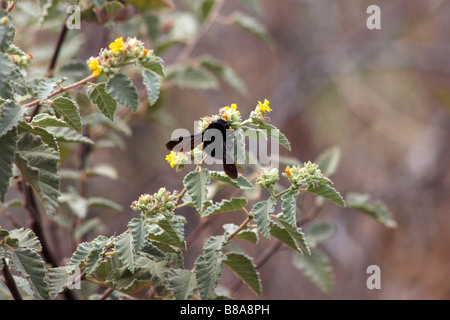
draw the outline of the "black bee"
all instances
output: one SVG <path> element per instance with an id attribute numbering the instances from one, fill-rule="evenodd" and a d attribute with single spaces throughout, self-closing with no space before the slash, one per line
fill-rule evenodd
<path id="1" fill-rule="evenodd" d="M 212 122 L 203 132 L 189 136 L 183 137 L 169 141 L 166 145 L 167 149 L 174 151 L 183 151 L 185 150 L 190 151 L 203 142 L 204 151 L 210 156 L 214 158 L 223 160 L 223 167 L 224 171 L 230 178 L 235 179 L 238 177 L 238 172 L 232 156 L 230 154 L 229 150 L 235 146 L 233 145 L 227 145 L 227 141 L 233 141 L 229 135 L 227 140 L 227 135 L 232 134 L 233 130 L 226 130 L 231 128 L 230 123 L 221 119 L 219 119 Z M 222 140 L 221 144 L 216 143 L 209 148 L 207 147 L 215 141 L 216 137 L 215 133 L 220 133 L 220 137 Z M 217 130 L 210 130 L 215 129 Z"/>

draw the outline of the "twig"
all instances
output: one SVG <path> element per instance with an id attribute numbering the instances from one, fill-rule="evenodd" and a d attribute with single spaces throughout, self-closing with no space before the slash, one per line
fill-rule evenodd
<path id="1" fill-rule="evenodd" d="M 110 288 L 108 288 L 104 291 L 102 295 L 99 299 L 100 300 L 106 300 L 114 291 L 114 289 L 109 287 Z"/>
<path id="2" fill-rule="evenodd" d="M 54 50 L 53 55 L 49 64 L 46 75 L 48 77 L 52 77 L 53 75 L 54 70 L 62 45 L 66 37 L 68 29 L 65 20 L 64 21 L 61 30 L 58 37 L 56 45 Z"/>
<path id="3" fill-rule="evenodd" d="M 4 258 L 2 258 L 3 267 L 2 271 L 6 286 L 7 286 L 14 300 L 23 300 L 23 299 L 19 291 L 12 275 Z"/>
<path id="4" fill-rule="evenodd" d="M 8 13 L 12 11 L 17 1 L 18 0 L 14 0 L 8 7 L 6 11 L 8 12 Z"/>

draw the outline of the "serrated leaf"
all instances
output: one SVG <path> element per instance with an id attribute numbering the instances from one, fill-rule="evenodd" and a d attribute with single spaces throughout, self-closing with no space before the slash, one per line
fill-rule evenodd
<path id="1" fill-rule="evenodd" d="M 191 198 L 194 205 L 198 212 L 202 212 L 204 208 L 205 203 L 207 200 L 207 190 L 206 186 L 210 183 L 209 178 L 209 174 L 207 169 L 203 169 L 200 171 L 194 171 L 189 173 L 185 176 L 183 180 L 183 184 L 186 188 L 188 194 Z"/>
<path id="2" fill-rule="evenodd" d="M 201 215 L 204 217 L 211 215 L 216 214 L 233 211 L 240 210 L 248 204 L 248 202 L 246 198 L 233 198 L 229 200 L 225 199 L 218 203 L 216 203 L 206 209 Z"/>
<path id="3" fill-rule="evenodd" d="M 252 259 L 247 256 L 246 255 L 234 252 L 230 252 L 226 254 L 226 258 L 223 262 L 232 270 L 260 297 L 262 292 L 260 278 L 255 266 L 253 263 Z"/>
<path id="4" fill-rule="evenodd" d="M 119 204 L 109 199 L 101 197 L 91 197 L 87 199 L 87 206 L 90 207 L 92 206 L 101 207 L 112 209 L 116 211 L 122 211 L 123 207 Z"/>
<path id="5" fill-rule="evenodd" d="M 96 105 L 101 112 L 107 117 L 112 120 L 114 120 L 114 116 L 117 107 L 117 103 L 114 99 L 106 90 L 106 83 L 100 83 L 95 86 L 89 87 L 87 91 L 87 95 L 92 103 Z"/>
<path id="6" fill-rule="evenodd" d="M 325 255 L 315 250 L 309 255 L 302 255 L 296 254 L 293 258 L 293 262 L 294 266 L 298 269 L 324 292 L 329 293 L 333 287 L 334 281 L 334 276 L 333 269 L 330 262 L 329 258 Z"/>
<path id="7" fill-rule="evenodd" d="M 42 142 L 41 138 L 34 136 L 27 132 L 19 135 L 18 144 L 18 148 L 15 154 L 15 162 L 16 164 L 32 187 L 41 199 L 48 214 L 52 214 L 58 206 L 57 200 L 60 195 L 60 179 L 58 175 L 58 169 L 59 153 Z"/>
<path id="8" fill-rule="evenodd" d="M 289 141 L 287 138 L 279 129 L 272 125 L 264 122 L 257 122 L 255 125 L 260 129 L 262 130 L 270 136 L 280 144 L 288 150 L 291 151 L 291 146 Z"/>
<path id="9" fill-rule="evenodd" d="M 17 126 L 19 122 L 23 120 L 26 110 L 22 108 L 17 104 L 13 101 L 7 101 L 0 106 L 0 137 L 4 135 L 13 128 Z"/>
<path id="10" fill-rule="evenodd" d="M 220 171 L 208 171 L 209 178 L 222 182 L 229 184 L 234 187 L 244 190 L 254 189 L 252 188 L 254 187 L 243 175 L 239 174 L 237 179 L 232 179 L 225 174 L 224 172 Z"/>
<path id="11" fill-rule="evenodd" d="M 16 129 L 12 129 L 8 132 L 0 137 L 0 201 L 4 202 L 4 197 L 10 185 L 10 180 L 13 175 L 13 169 L 14 153 L 17 148 L 17 133 Z"/>
<path id="12" fill-rule="evenodd" d="M 115 249 L 118 255 L 119 259 L 128 270 L 134 273 L 135 269 L 135 260 L 133 248 L 133 236 L 129 233 L 123 233 L 117 237 L 115 241 Z"/>
<path id="13" fill-rule="evenodd" d="M 86 259 L 90 252 L 94 249 L 94 245 L 92 243 L 86 242 L 81 242 L 77 247 L 77 248 L 72 255 L 67 265 L 68 266 L 76 267 L 80 267 L 86 260 Z"/>
<path id="14" fill-rule="evenodd" d="M 48 283 L 49 291 L 51 298 L 54 299 L 61 293 L 62 293 L 67 286 L 69 277 L 71 277 L 71 273 L 74 271 L 69 268 L 65 267 L 57 267 L 48 269 L 48 276 L 45 281 Z"/>
<path id="15" fill-rule="evenodd" d="M 251 211 L 254 216 L 254 219 L 257 225 L 257 228 L 260 233 L 267 238 L 270 238 L 270 215 L 275 209 L 276 199 L 271 196 L 268 200 L 262 201 L 255 204 Z"/>
<path id="16" fill-rule="evenodd" d="M 346 197 L 347 205 L 348 207 L 358 211 L 366 214 L 370 216 L 387 227 L 392 228 L 397 228 L 397 223 L 386 205 L 380 201 L 376 201 L 372 200 L 370 196 L 366 194 L 361 194 L 353 192 L 349 192 Z"/>
<path id="17" fill-rule="evenodd" d="M 272 43 L 271 39 L 265 27 L 258 19 L 239 12 L 236 12 L 231 15 L 232 24 L 233 23 L 238 26 L 244 30 L 254 35 L 254 36 L 267 43 L 270 44 Z"/>
<path id="18" fill-rule="evenodd" d="M 9 251 L 9 256 L 10 256 L 13 268 L 22 274 L 22 276 L 26 277 L 29 282 L 32 289 L 35 294 L 35 298 L 40 299 L 49 299 L 49 295 L 48 284 L 43 280 L 46 276 L 46 272 L 45 265 L 42 259 L 37 252 L 28 248 L 18 248 L 14 251 Z"/>
<path id="19" fill-rule="evenodd" d="M 58 127 L 67 127 L 67 123 L 60 119 L 55 116 L 51 115 L 47 113 L 41 113 L 39 114 L 38 114 L 32 119 L 31 124 L 35 126 L 42 126 L 47 127 L 45 126 Z"/>
<path id="20" fill-rule="evenodd" d="M 169 280 L 170 286 L 174 293 L 176 300 L 187 300 L 194 294 L 197 287 L 196 279 L 194 273 L 188 270 L 184 269 L 171 269 L 169 275 Z"/>
<path id="21" fill-rule="evenodd" d="M 280 225 L 273 221 L 270 221 L 270 234 L 294 250 L 300 253 L 302 253 L 301 249 L 298 246 L 295 241 L 285 228 L 281 227 Z"/>
<path id="22" fill-rule="evenodd" d="M 147 232 L 146 223 L 142 220 L 137 218 L 133 218 L 128 224 L 128 227 L 133 238 L 133 243 L 135 251 L 140 251 L 148 241 L 147 240 L 148 230 Z"/>
<path id="23" fill-rule="evenodd" d="M 9 233 L 9 237 L 12 238 L 19 240 L 17 246 L 23 248 L 27 248 L 38 252 L 42 250 L 41 244 L 40 244 L 39 240 L 34 233 L 34 232 L 29 229 L 19 228 L 21 229 L 15 229 L 10 231 Z"/>
<path id="24" fill-rule="evenodd" d="M 59 147 L 57 143 L 57 141 L 53 134 L 42 128 L 41 127 L 33 126 L 23 121 L 21 122 L 20 122 L 18 126 L 18 130 L 19 134 L 27 131 L 33 134 L 41 137 L 42 141 L 50 147 L 54 149 L 59 152 Z"/>
<path id="25" fill-rule="evenodd" d="M 13 42 L 15 34 L 15 29 L 13 25 L 13 21 L 11 15 L 4 10 L 0 10 L 0 19 L 5 19 L 6 23 L 4 24 L 0 24 L 0 51 L 4 52 L 8 51 L 9 48 L 11 43 Z"/>
<path id="26" fill-rule="evenodd" d="M 37 95 L 40 102 L 41 103 L 45 101 L 51 94 L 55 89 L 57 85 L 57 81 L 53 79 L 45 79 L 41 81 L 40 82 L 38 88 Z"/>
<path id="27" fill-rule="evenodd" d="M 177 247 L 185 250 L 185 243 L 183 235 L 179 231 L 178 221 L 174 218 L 169 220 L 164 217 L 160 217 L 156 220 L 149 220 L 148 222 L 154 223 L 161 229 L 156 231 L 152 229 L 154 228 L 149 228 L 149 232 L 147 236 L 150 239 L 154 240 Z"/>
<path id="28" fill-rule="evenodd" d="M 336 232 L 336 227 L 334 224 L 324 221 L 316 222 L 312 223 L 309 227 L 306 235 L 306 239 L 308 244 L 311 248 L 315 248 L 318 244 L 324 242 L 328 240 L 334 236 Z"/>
<path id="29" fill-rule="evenodd" d="M 63 116 L 64 120 L 70 127 L 81 133 L 83 132 L 81 118 L 78 107 L 74 100 L 66 97 L 59 97 L 54 99 L 51 105 L 56 111 L 59 114 Z"/>
<path id="30" fill-rule="evenodd" d="M 309 246 L 307 242 L 306 243 L 305 235 L 302 231 L 302 229 L 296 226 L 297 225 L 293 226 L 287 221 L 286 221 L 282 215 L 277 215 L 277 219 L 297 243 L 306 253 L 311 254 L 311 251 Z"/>
<path id="31" fill-rule="evenodd" d="M 160 78 L 158 74 L 150 70 L 144 69 L 142 72 L 144 86 L 146 87 L 148 97 L 150 105 L 151 107 L 158 100 L 160 93 L 161 82 Z"/>
<path id="32" fill-rule="evenodd" d="M 139 98 L 137 90 L 132 81 L 126 74 L 118 73 L 113 77 L 108 80 L 106 84 L 106 92 L 112 96 L 117 102 L 125 106 L 134 112 L 136 112 L 138 108 L 139 104 Z"/>
<path id="33" fill-rule="evenodd" d="M 203 89 L 218 89 L 218 84 L 217 79 L 210 72 L 203 68 L 187 65 L 179 65 L 167 70 L 166 80 L 176 87 L 182 88 Z"/>
<path id="34" fill-rule="evenodd" d="M 202 299 L 213 299 L 216 295 L 215 290 L 221 275 L 223 267 L 223 263 L 225 256 L 221 250 L 222 250 L 225 240 L 224 236 L 211 236 L 206 242 L 203 248 L 203 254 L 196 259 L 195 264 L 195 275 L 200 295 Z"/>
<path id="35" fill-rule="evenodd" d="M 94 144 L 92 140 L 76 131 L 70 128 L 66 127 L 47 127 L 46 129 L 56 137 L 59 142 L 79 143 Z"/>
<path id="36" fill-rule="evenodd" d="M 339 164 L 340 158 L 341 153 L 339 148 L 335 146 L 328 149 L 324 151 L 318 156 L 316 161 L 314 162 L 318 164 L 318 165 L 320 169 L 325 176 L 330 176 L 335 173 L 337 168 Z"/>
<path id="37" fill-rule="evenodd" d="M 338 191 L 329 185 L 322 185 L 316 188 L 310 187 L 309 187 L 305 190 L 307 191 L 315 194 L 334 202 L 344 207 L 346 206 L 345 202 L 343 198 Z"/>
<path id="38" fill-rule="evenodd" d="M 297 216 L 296 211 L 297 207 L 296 202 L 297 204 L 297 197 L 298 197 L 300 193 L 297 189 L 295 190 L 291 190 L 286 193 L 281 197 L 281 201 L 282 215 L 287 222 L 293 226 L 297 226 Z"/>

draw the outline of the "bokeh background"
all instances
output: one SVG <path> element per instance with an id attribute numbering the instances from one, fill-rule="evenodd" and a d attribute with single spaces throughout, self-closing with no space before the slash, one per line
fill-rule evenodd
<path id="1" fill-rule="evenodd" d="M 264 299 L 450 299 L 450 196 L 450 146 L 450 2 L 443 0 L 360 0 L 326 0 L 238 1 L 226 0 L 219 14 L 224 16 L 238 10 L 257 17 L 266 27 L 273 43 L 269 45 L 238 28 L 220 23 L 214 24 L 195 46 L 190 56 L 208 54 L 227 62 L 241 76 L 247 87 L 248 95 L 241 95 L 222 82 L 219 90 L 172 89 L 165 91 L 156 109 L 130 121 L 132 134 L 124 139 L 123 147 L 96 151 L 89 156 L 90 165 L 109 163 L 117 168 L 118 178 L 112 181 L 105 178 L 90 179 L 88 187 L 90 195 L 110 197 L 125 208 L 121 213 L 105 210 L 91 210 L 88 216 L 99 216 L 102 222 L 95 232 L 110 235 L 124 231 L 127 222 L 137 214 L 128 207 L 141 193 L 154 193 L 162 186 L 170 190 L 182 188 L 181 180 L 188 171 L 175 172 L 165 161 L 165 143 L 175 128 L 193 129 L 193 123 L 201 117 L 217 113 L 220 107 L 236 103 L 244 116 L 249 114 L 259 100 L 268 99 L 272 108 L 271 121 L 291 140 L 292 152 L 281 150 L 283 155 L 307 161 L 313 160 L 325 149 L 336 145 L 341 151 L 341 162 L 333 178 L 337 190 L 344 194 L 351 191 L 369 194 L 387 204 L 398 224 L 397 229 L 389 229 L 365 215 L 327 203 L 315 221 L 332 221 L 337 227 L 337 235 L 319 248 L 330 256 L 335 275 L 335 285 L 329 294 L 323 293 L 294 267 L 290 250 L 280 250 L 260 269 Z M 134 31 L 119 23 L 109 28 L 93 23 L 83 22 L 81 30 L 73 30 L 61 59 L 89 58 L 122 32 L 132 35 Z M 191 268 L 205 241 L 210 235 L 222 233 L 222 223 L 237 222 L 241 220 L 230 214 L 215 220 L 204 229 L 186 253 L 186 266 Z M 45 61 L 55 41 L 55 35 L 50 33 L 42 40 L 40 31 L 31 31 L 25 45 L 36 46 L 36 59 Z M 366 27 L 367 7 L 373 3 L 381 7 L 381 30 L 370 30 Z M 366 287 L 367 267 L 374 264 L 381 267 L 381 290 L 370 290 Z M 179 212 L 187 218 L 186 233 L 188 237 L 201 221 L 192 208 L 184 208 Z M 262 238 L 258 246 L 241 245 L 252 257 L 257 257 L 270 244 Z M 184 46 L 178 44 L 161 55 L 168 65 L 175 61 Z M 252 299 L 257 298 L 245 285 L 233 293 L 236 299 Z M 225 268 L 222 284 L 226 287 L 235 281 L 234 275 Z M 55 249 L 69 257 L 71 250 L 60 243 Z M 232 189 L 219 193 L 216 200 L 230 196 Z M 26 217 L 17 211 L 17 220 L 26 222 Z M 181 1 L 173 1 L 180 9 L 186 4 Z"/>

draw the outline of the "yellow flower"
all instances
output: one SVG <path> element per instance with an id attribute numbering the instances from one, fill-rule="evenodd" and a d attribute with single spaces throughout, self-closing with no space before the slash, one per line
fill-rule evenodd
<path id="1" fill-rule="evenodd" d="M 102 68 L 99 64 L 99 61 L 96 59 L 94 59 L 90 61 L 88 66 L 90 70 L 93 70 L 92 75 L 92 76 L 97 77 L 99 76 L 102 70 Z"/>
<path id="2" fill-rule="evenodd" d="M 122 37 L 115 39 L 115 41 L 111 43 L 110 43 L 109 47 L 112 52 L 115 53 L 115 52 L 124 50 L 125 48 Z"/>
<path id="3" fill-rule="evenodd" d="M 167 160 L 172 168 L 176 165 L 179 159 L 176 153 L 177 152 L 172 151 L 170 154 L 165 157 L 165 160 Z"/>
<path id="4" fill-rule="evenodd" d="M 260 111 L 264 113 L 264 112 L 268 111 L 266 112 L 271 112 L 272 110 L 269 105 L 269 101 L 266 98 L 262 104 L 259 100 L 258 103 Z"/>

